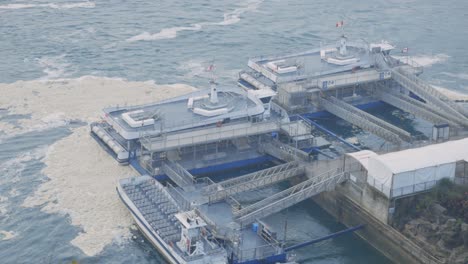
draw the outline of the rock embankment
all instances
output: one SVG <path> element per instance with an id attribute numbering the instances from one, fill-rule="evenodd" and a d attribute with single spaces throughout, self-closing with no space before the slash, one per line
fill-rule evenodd
<path id="1" fill-rule="evenodd" d="M 464 264 L 468 263 L 468 223 L 458 220 L 447 215 L 447 210 L 438 203 L 434 203 L 423 213 L 419 217 L 409 220 L 399 228 L 402 233 L 428 251 L 431 252 L 444 263 L 457 264 Z"/>

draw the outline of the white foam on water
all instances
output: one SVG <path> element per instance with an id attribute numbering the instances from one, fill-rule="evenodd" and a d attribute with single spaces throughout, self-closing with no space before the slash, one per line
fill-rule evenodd
<path id="1" fill-rule="evenodd" d="M 33 160 L 39 160 L 44 157 L 46 152 L 47 148 L 46 146 L 41 146 L 37 148 L 20 154 L 15 157 L 0 163 L 0 191 L 0 215 L 5 218 L 9 218 L 11 216 L 7 213 L 11 210 L 11 203 L 9 202 L 10 198 L 20 195 L 17 189 L 13 187 L 7 193 L 6 190 L 8 189 L 7 185 L 13 185 L 21 180 L 21 176 L 26 167 L 26 162 Z"/>
<path id="2" fill-rule="evenodd" d="M 113 242 L 123 243 L 130 235 L 129 228 L 133 222 L 127 210 L 116 195 L 115 186 L 118 179 L 136 174 L 128 167 L 119 166 L 89 135 L 89 126 L 72 129 L 72 134 L 58 141 L 43 151 L 45 167 L 42 172 L 50 179 L 38 187 L 34 194 L 26 198 L 22 206 L 29 207 L 40 206 L 44 212 L 62 214 L 70 217 L 72 225 L 79 226 L 82 231 L 70 242 L 88 255 L 95 255 L 102 251 L 105 246 Z M 139 82 L 131 82 L 119 79 L 85 76 L 77 79 L 21 81 L 11 84 L 0 84 L 0 105 L 8 107 L 11 114 L 31 114 L 31 124 L 45 122 L 54 122 L 58 120 L 79 120 L 87 122 L 99 121 L 101 109 L 107 106 L 147 103 L 193 91 L 193 87 L 181 84 L 169 85 L 156 85 L 153 81 Z M 34 155 L 23 157 L 24 160 L 31 159 Z"/>
<path id="3" fill-rule="evenodd" d="M 93 2 L 87 1 L 83 2 L 68 3 L 60 4 L 50 4 L 46 5 L 51 7 L 52 8 L 59 9 L 63 9 L 82 8 L 93 8 L 97 5 Z"/>
<path id="4" fill-rule="evenodd" d="M 5 196 L 0 195 L 0 215 L 3 217 L 7 218 L 9 217 L 8 212 L 9 203 L 8 202 L 9 198 Z M 5 179 L 1 180 L 4 181 L 5 181 Z M 6 189 L 4 188 L 2 187 L 2 189 Z M 0 186 L 2 185 L 1 183 Z M 6 176 L 5 177 L 6 179 Z"/>
<path id="5" fill-rule="evenodd" d="M 23 170 L 25 169 L 26 163 L 32 160 L 39 160 L 44 157 L 47 150 L 47 146 L 41 146 L 35 149 L 22 153 L 17 156 L 0 163 L 0 186 L 4 185 L 8 183 L 14 183 L 20 181 L 20 176 Z M 0 197 L 0 203 L 2 200 Z"/>
<path id="6" fill-rule="evenodd" d="M 465 93 L 457 91 L 452 90 L 444 87 L 433 85 L 432 85 L 433 87 L 446 96 L 450 99 L 453 100 L 468 100 L 468 93 Z"/>
<path id="7" fill-rule="evenodd" d="M 402 62 L 406 62 L 407 60 L 416 62 L 419 65 L 425 67 L 429 67 L 435 64 L 446 62 L 450 57 L 449 55 L 445 54 L 438 54 L 434 55 L 423 55 L 409 56 L 408 58 L 405 56 L 391 56 L 393 57 L 402 61 Z"/>
<path id="8" fill-rule="evenodd" d="M 184 78 L 189 79 L 193 78 L 194 77 L 206 77 L 206 78 L 210 77 L 211 73 L 207 71 L 208 61 L 200 60 L 188 60 L 190 61 L 183 62 L 178 68 L 186 72 L 186 74 L 184 74 Z"/>
<path id="9" fill-rule="evenodd" d="M 26 133 L 43 131 L 54 128 L 62 127 L 68 125 L 70 121 L 63 113 L 57 112 L 38 119 L 23 119 L 16 121 L 20 126 L 15 126 L 9 123 L 3 122 L 0 121 L 0 130 L 4 134 L 0 136 L 0 143 L 4 142 L 10 138 L 26 134 Z"/>
<path id="10" fill-rule="evenodd" d="M 52 3 L 42 4 L 36 4 L 16 3 L 10 4 L 0 5 L 0 9 L 9 9 L 14 10 L 18 9 L 37 8 L 43 8 L 62 9 L 83 8 L 94 8 L 96 3 L 88 1 L 84 1 L 86 2 L 74 2 L 59 4 Z"/>
<path id="11" fill-rule="evenodd" d="M 148 41 L 166 39 L 172 39 L 177 37 L 177 33 L 180 31 L 197 31 L 201 29 L 203 27 L 199 24 L 192 24 L 191 26 L 187 27 L 174 27 L 162 29 L 159 33 L 152 34 L 148 32 L 144 32 L 140 34 L 127 39 L 126 41 L 128 42 L 143 41 Z"/>
<path id="12" fill-rule="evenodd" d="M 5 5 L 0 5 L 0 9 L 19 9 L 32 8 L 38 6 L 35 4 L 7 4 Z"/>
<path id="13" fill-rule="evenodd" d="M 185 72 L 184 79 L 189 80 L 195 77 L 199 77 L 207 79 L 211 78 L 213 74 L 211 71 L 208 71 L 208 67 L 213 63 L 213 61 L 198 59 L 193 59 L 181 63 L 177 68 Z M 214 62 L 214 75 L 218 78 L 224 78 L 229 79 L 234 81 L 238 79 L 238 74 L 242 69 L 224 69 L 223 65 L 219 65 Z"/>
<path id="14" fill-rule="evenodd" d="M 237 23 L 241 20 L 241 15 L 247 12 L 252 12 L 257 10 L 260 5 L 263 1 L 264 0 L 250 0 L 242 7 L 232 10 L 234 11 L 228 12 L 223 14 L 224 20 L 220 22 L 210 23 L 206 23 L 206 25 L 220 25 L 224 26 L 227 25 L 231 25 Z"/>
<path id="15" fill-rule="evenodd" d="M 44 57 L 36 59 L 40 67 L 43 68 L 43 72 L 45 73 L 45 76 L 40 79 L 46 80 L 55 79 L 66 77 L 70 75 L 70 73 L 66 71 L 71 65 L 66 59 L 66 54 L 61 54 L 63 55 L 48 57 Z"/>
<path id="16" fill-rule="evenodd" d="M 17 235 L 17 233 L 12 231 L 0 230 L 0 241 L 4 241 L 12 239 L 16 237 Z"/>
<path id="17" fill-rule="evenodd" d="M 151 41 L 165 39 L 172 39 L 177 37 L 177 33 L 181 31 L 197 31 L 201 30 L 205 26 L 210 26 L 214 25 L 225 26 L 234 24 L 240 22 L 242 13 L 251 12 L 257 10 L 263 0 L 250 0 L 244 3 L 242 7 L 234 9 L 233 11 L 229 12 L 223 14 L 223 21 L 217 22 L 204 22 L 192 24 L 190 26 L 180 27 L 174 27 L 162 29 L 159 33 L 152 34 L 146 31 L 138 35 L 131 37 L 126 40 L 127 42 L 146 41 Z"/>

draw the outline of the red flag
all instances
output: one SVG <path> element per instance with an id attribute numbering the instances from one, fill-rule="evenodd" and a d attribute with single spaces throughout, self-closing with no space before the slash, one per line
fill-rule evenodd
<path id="1" fill-rule="evenodd" d="M 344 25 L 344 21 L 341 21 L 336 23 L 336 27 L 342 27 Z"/>
<path id="2" fill-rule="evenodd" d="M 214 67 L 214 65 L 212 64 L 208 66 L 207 71 L 213 71 Z"/>

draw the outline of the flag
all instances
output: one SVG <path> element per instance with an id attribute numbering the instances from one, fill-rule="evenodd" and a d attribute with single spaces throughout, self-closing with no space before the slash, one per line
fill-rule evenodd
<path id="1" fill-rule="evenodd" d="M 212 64 L 207 67 L 207 71 L 213 71 L 214 69 L 214 65 Z"/>
<path id="2" fill-rule="evenodd" d="M 408 53 L 409 50 L 408 47 L 406 47 L 402 49 L 401 52 L 404 53 Z"/>
<path id="3" fill-rule="evenodd" d="M 344 21 L 341 21 L 336 23 L 336 27 L 340 27 L 344 26 Z"/>

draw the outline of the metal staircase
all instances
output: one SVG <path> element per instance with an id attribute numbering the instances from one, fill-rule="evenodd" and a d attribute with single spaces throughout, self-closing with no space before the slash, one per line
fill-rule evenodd
<path id="1" fill-rule="evenodd" d="M 185 190 L 189 188 L 192 188 L 195 182 L 194 176 L 189 172 L 182 166 L 176 162 L 170 161 L 168 160 L 162 163 L 162 169 L 167 176 L 178 186 L 184 189 Z"/>
<path id="2" fill-rule="evenodd" d="M 276 140 L 271 141 L 266 143 L 260 146 L 260 150 L 265 153 L 278 159 L 290 162 L 293 161 L 309 161 L 310 158 L 308 153 L 299 149 L 293 147 Z"/>
<path id="3" fill-rule="evenodd" d="M 335 98 L 331 97 L 332 98 L 321 98 L 320 101 L 321 105 L 329 112 L 357 126 L 386 140 L 394 143 L 399 144 L 403 143 L 403 139 L 409 141 L 411 137 L 409 133 L 375 117 L 369 114 Z"/>
<path id="4" fill-rule="evenodd" d="M 383 70 L 391 70 L 392 78 L 401 85 L 421 98 L 429 104 L 433 106 L 437 112 L 445 112 L 444 116 L 450 116 L 452 121 L 456 122 L 464 126 L 468 126 L 468 111 L 454 102 L 441 93 L 407 70 L 403 67 L 390 68 L 385 57 L 381 53 L 376 56 L 376 63 L 377 67 Z"/>
<path id="5" fill-rule="evenodd" d="M 276 183 L 304 173 L 304 166 L 299 164 L 298 162 L 290 162 L 270 168 L 245 175 L 208 186 L 203 191 L 208 198 L 209 202 L 216 202 L 227 198 L 232 195 L 246 191 L 257 189 L 266 186 L 271 185 Z"/>
<path id="6" fill-rule="evenodd" d="M 451 120 L 453 116 L 443 116 L 443 112 L 438 113 L 429 105 L 417 100 L 411 98 L 402 94 L 395 94 L 381 91 L 379 94 L 379 99 L 384 102 L 394 106 L 405 111 L 421 118 L 430 122 L 434 124 L 448 124 L 452 127 L 457 127 L 461 125 L 455 121 Z"/>
<path id="7" fill-rule="evenodd" d="M 339 167 L 309 179 L 292 187 L 242 209 L 234 213 L 235 219 L 239 224 L 244 226 L 250 224 L 256 220 L 280 211 L 291 206 L 322 192 L 334 189 L 336 185 L 346 180 L 347 173 L 340 167 Z"/>
<path id="8" fill-rule="evenodd" d="M 468 119 L 461 113 L 460 107 L 440 93 L 433 88 L 426 84 L 421 81 L 417 76 L 405 73 L 403 69 L 396 69 L 392 70 L 393 79 L 399 83 L 404 87 L 417 95 L 427 102 L 431 104 L 435 107 L 442 111 L 446 112 L 448 114 L 453 115 L 453 118 L 463 125 L 468 126 Z"/>

